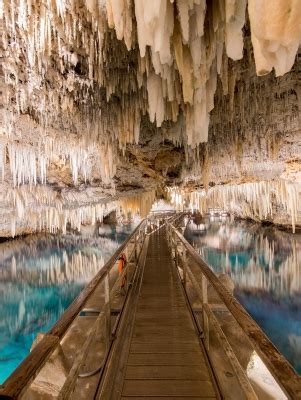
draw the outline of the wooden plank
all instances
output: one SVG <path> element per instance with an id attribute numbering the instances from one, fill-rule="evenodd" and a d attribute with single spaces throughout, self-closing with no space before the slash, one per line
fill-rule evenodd
<path id="1" fill-rule="evenodd" d="M 151 262 L 146 262 L 142 284 L 136 312 L 133 332 L 125 372 L 125 377 L 122 390 L 122 398 L 145 397 L 149 398 L 164 396 L 164 398 L 173 397 L 178 399 L 193 398 L 211 399 L 217 398 L 205 358 L 200 347 L 199 341 L 187 305 L 183 290 L 171 259 L 171 254 L 166 242 L 166 237 L 160 232 L 156 238 L 150 235 L 150 243 L 147 256 L 158 255 L 157 259 L 152 258 Z M 166 254 L 166 259 L 161 257 L 162 253 Z"/>
<path id="2" fill-rule="evenodd" d="M 152 289 L 148 287 L 146 291 L 145 286 L 142 286 L 143 290 L 143 291 L 140 296 L 141 300 L 147 297 L 152 297 L 169 298 L 173 298 L 171 297 L 178 298 L 183 298 L 183 296 L 181 292 L 180 293 L 181 287 L 177 288 L 172 287 L 174 286 L 172 282 L 167 285 L 166 285 L 164 289 L 163 288 L 159 290 L 155 289 L 156 290 L 150 290 Z M 152 287 L 157 285 L 156 281 L 151 283 Z"/>
<path id="3" fill-rule="evenodd" d="M 186 309 L 187 306 L 183 297 L 174 297 L 170 296 L 168 297 L 162 298 L 159 296 L 149 296 L 146 298 L 141 298 L 139 302 L 139 308 L 148 307 L 156 308 L 169 307 L 176 307 L 181 308 L 181 307 Z"/>
<path id="4" fill-rule="evenodd" d="M 163 316 L 156 313 L 139 313 L 136 318 L 137 324 L 147 323 L 151 323 L 155 322 L 156 323 L 160 323 L 166 321 L 180 324 L 181 323 L 187 323 L 188 325 L 191 323 L 191 319 L 187 313 L 182 313 L 181 315 L 178 311 L 178 313 L 171 313 L 173 314 L 168 313 Z"/>
<path id="5" fill-rule="evenodd" d="M 160 336 L 158 335 L 154 336 L 154 335 L 147 332 L 143 334 L 134 336 L 132 339 L 133 344 L 134 343 L 146 343 L 150 342 L 157 343 L 175 343 L 179 341 L 181 341 L 181 343 L 199 343 L 197 338 L 196 335 L 192 335 L 188 337 L 184 333 L 176 335 L 170 336 L 164 335 Z"/>
<path id="6" fill-rule="evenodd" d="M 116 332 L 116 337 L 112 344 L 111 352 L 109 353 L 107 361 L 104 365 L 103 372 L 103 378 L 99 383 L 95 393 L 94 394 L 93 399 L 112 399 L 117 392 L 119 393 L 118 398 L 120 397 L 128 354 L 131 340 L 131 335 L 135 314 L 137 299 L 139 294 L 141 281 L 143 274 L 145 259 L 149 240 L 148 236 L 145 241 L 141 252 L 138 261 L 137 275 L 129 293 L 128 300 L 124 308 L 118 328 Z"/>
<path id="7" fill-rule="evenodd" d="M 168 294 L 164 296 L 158 295 L 160 294 L 156 294 L 150 295 L 150 294 L 146 296 L 141 296 L 140 301 L 140 305 L 146 303 L 147 305 L 152 304 L 150 305 L 157 304 L 170 304 L 170 303 L 178 305 L 178 304 L 183 305 L 185 304 L 183 297 L 183 296 Z"/>
<path id="8" fill-rule="evenodd" d="M 143 287 L 143 293 L 139 296 L 141 301 L 145 300 L 149 300 L 158 299 L 166 301 L 173 299 L 174 300 L 183 300 L 183 296 L 181 292 L 173 291 L 171 286 L 171 288 L 166 288 L 166 292 L 162 293 L 156 290 L 152 290 L 145 291 Z"/>
<path id="9" fill-rule="evenodd" d="M 160 274 L 159 270 L 156 275 L 157 275 L 156 279 L 149 279 L 142 285 L 143 289 L 143 291 L 140 296 L 141 297 L 145 296 L 146 295 L 159 295 L 162 296 L 170 294 L 168 295 L 180 296 L 181 294 L 180 287 L 174 287 L 173 277 L 165 277 Z M 158 281 L 158 274 L 160 277 L 160 281 L 165 280 L 166 282 L 165 287 L 157 287 Z M 144 290 L 145 287 L 145 292 Z"/>
<path id="10" fill-rule="evenodd" d="M 139 326 L 135 325 L 135 328 L 133 334 L 134 337 L 142 336 L 146 334 L 157 335 L 166 336 L 164 335 L 169 335 L 173 337 L 178 335 L 182 336 L 183 335 L 187 335 L 188 337 L 192 336 L 195 337 L 195 331 L 193 327 L 193 326 L 180 325 L 178 324 L 170 326 L 165 326 L 161 325 L 159 326 L 147 324 L 144 324 Z"/>
<path id="11" fill-rule="evenodd" d="M 176 353 L 181 354 L 189 352 L 198 352 L 200 348 L 198 342 L 192 343 L 182 343 L 177 342 L 171 343 L 156 343 L 152 342 L 144 343 L 138 343 L 132 342 L 130 350 L 131 354 L 138 353 L 144 354 L 151 353 Z"/>
<path id="12" fill-rule="evenodd" d="M 180 318 L 182 319 L 176 318 L 161 319 L 159 318 L 153 318 L 146 321 L 145 319 L 143 320 L 138 320 L 134 326 L 138 329 L 144 329 L 146 325 L 152 329 L 159 326 L 164 327 L 168 327 L 171 329 L 175 329 L 180 326 L 188 327 L 189 328 L 193 327 L 192 322 L 187 318 Z"/>
<path id="13" fill-rule="evenodd" d="M 183 396 L 197 396 L 201 398 L 208 397 L 214 397 L 215 393 L 211 381 L 179 380 L 153 380 L 149 379 L 147 380 L 125 380 L 123 388 L 123 396 L 174 396 L 179 398 L 183 398 Z"/>
<path id="14" fill-rule="evenodd" d="M 205 380 L 209 381 L 210 377 L 207 368 L 203 368 L 199 365 L 167 365 L 150 365 L 138 366 L 128 365 L 126 371 L 125 379 L 130 379 L 163 379 L 186 380 Z"/>
<path id="15" fill-rule="evenodd" d="M 122 395 L 121 400 L 179 400 L 179 397 L 169 396 L 163 396 L 165 397 L 158 396 L 152 397 L 154 396 L 150 396 L 144 397 L 146 396 L 139 396 L 131 397 L 133 396 L 127 397 L 128 396 L 123 396 Z M 191 396 L 187 397 L 185 396 L 183 397 L 182 395 L 181 400 L 211 400 L 215 398 L 216 397 L 207 397 Z"/>
<path id="16" fill-rule="evenodd" d="M 160 309 L 169 307 L 174 308 L 187 307 L 184 299 L 183 298 L 179 299 L 173 298 L 164 298 L 166 299 L 159 298 L 154 296 L 153 298 L 148 297 L 147 299 L 141 299 L 139 302 L 139 309 L 144 308 L 142 307 L 156 309 Z"/>
<path id="17" fill-rule="evenodd" d="M 158 303 L 154 304 L 150 303 L 148 304 L 144 303 L 146 304 L 139 304 L 138 307 L 138 312 L 145 312 L 150 311 L 148 312 L 156 313 L 156 311 L 163 311 L 178 312 L 187 310 L 185 303 L 181 304 L 182 305 L 172 304 L 167 304 Z"/>
<path id="18" fill-rule="evenodd" d="M 168 250 L 169 262 L 162 262 L 160 249 L 149 247 L 149 256 L 152 251 L 159 254 L 158 260 L 154 263 L 146 263 L 146 267 L 136 316 L 135 327 L 133 332 L 131 348 L 127 363 L 126 378 L 123 395 L 126 395 L 132 378 L 133 382 L 138 381 L 153 381 L 154 385 L 148 388 L 148 382 L 144 384 L 145 395 L 152 396 L 152 391 L 157 385 L 160 390 L 154 395 L 175 395 L 183 397 L 185 382 L 198 382 L 206 380 L 212 386 L 206 364 L 201 352 L 195 330 L 188 312 L 185 298 L 177 276 L 174 272 L 170 252 Z M 172 379 L 183 382 L 180 392 L 170 388 L 171 392 L 165 392 L 169 385 L 173 387 L 177 384 L 171 384 Z M 135 385 L 135 396 L 139 395 L 139 386 Z M 163 245 L 167 238 L 162 238 L 159 242 Z M 165 383 L 164 387 L 157 382 L 161 380 Z M 190 384 L 189 395 L 194 388 Z M 172 349 L 170 354 L 166 349 Z M 136 345 L 136 352 L 132 352 Z M 188 349 L 194 348 L 191 353 Z M 160 287 L 155 286 L 160 282 Z M 214 395 L 214 390 L 209 393 Z"/>
<path id="19" fill-rule="evenodd" d="M 174 353 L 163 353 L 159 354 L 157 353 L 153 354 L 149 353 L 145 354 L 139 354 L 135 353 L 133 354 L 129 353 L 128 361 L 127 365 L 143 365 L 141 366 L 148 365 L 183 365 L 198 366 L 202 364 L 205 368 L 205 361 L 200 351 L 197 353 L 188 353 L 184 354 Z"/>
<path id="20" fill-rule="evenodd" d="M 164 286 L 160 286 L 160 284 L 158 281 L 158 276 L 157 279 L 148 279 L 143 285 L 143 293 L 141 293 L 141 297 L 142 295 L 143 297 L 144 293 L 150 294 L 148 293 L 155 293 L 159 295 L 163 295 L 167 293 L 167 291 L 170 291 L 175 290 L 174 294 L 175 293 L 179 294 L 180 288 L 179 286 L 174 287 L 174 282 L 170 279 Z M 155 289 L 152 287 L 156 286 L 156 288 Z"/>
<path id="21" fill-rule="evenodd" d="M 169 280 L 163 284 L 161 283 L 161 279 L 158 282 L 158 276 L 157 276 L 152 279 L 145 280 L 143 284 L 143 291 L 140 296 L 142 296 L 145 294 L 154 293 L 158 294 L 163 295 L 167 293 L 167 290 L 173 290 L 173 293 L 175 293 L 179 295 L 181 294 L 181 288 L 180 283 L 175 283 L 171 276 Z M 160 274 L 160 278 L 162 277 L 161 276 L 160 272 L 157 272 Z"/>
<path id="22" fill-rule="evenodd" d="M 136 318 L 137 320 L 141 318 L 151 318 L 155 317 L 166 318 L 170 317 L 175 318 L 179 318 L 186 317 L 190 314 L 187 313 L 187 309 L 182 308 L 180 309 L 167 309 L 155 310 L 157 311 L 147 309 L 145 310 L 137 310 L 136 314 Z"/>

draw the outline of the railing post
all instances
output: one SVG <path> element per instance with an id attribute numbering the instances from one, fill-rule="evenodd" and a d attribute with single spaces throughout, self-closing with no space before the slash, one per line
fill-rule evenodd
<path id="1" fill-rule="evenodd" d="M 203 308 L 202 306 L 203 316 L 203 328 L 204 340 L 207 351 L 209 351 L 209 319 L 206 311 L 206 307 L 204 307 L 204 304 L 208 304 L 207 284 L 207 280 L 204 274 L 202 274 L 202 302 Z"/>
<path id="2" fill-rule="evenodd" d="M 120 281 L 120 288 L 122 288 L 122 283 L 124 280 L 125 284 L 124 286 L 125 292 L 126 293 L 127 293 L 129 284 L 128 281 L 128 268 L 129 270 L 127 263 L 128 265 L 129 259 L 129 250 L 127 245 L 124 249 L 124 252 L 126 260 L 125 266 L 125 270 L 124 274 L 122 278 L 119 277 Z"/>
<path id="3" fill-rule="evenodd" d="M 110 296 L 110 289 L 109 276 L 109 272 L 105 277 L 105 295 L 106 323 L 106 338 L 108 348 L 111 340 L 112 331 L 111 328 L 111 315 Z"/>
<path id="4" fill-rule="evenodd" d="M 129 273 L 129 266 L 127 265 L 125 265 L 125 271 L 123 279 L 124 279 L 125 294 L 127 294 L 129 287 L 129 282 L 128 280 L 129 276 L 128 271 Z"/>
<path id="5" fill-rule="evenodd" d="M 185 248 L 183 248 L 183 259 L 182 257 L 183 263 L 183 284 L 186 289 L 187 275 L 187 252 Z"/>
<path id="6" fill-rule="evenodd" d="M 139 241 L 137 239 L 137 234 L 135 235 L 134 250 L 134 256 L 135 264 L 137 264 L 138 255 L 137 248 Z M 139 237 L 140 235 L 140 230 L 138 233 Z"/>
<path id="7" fill-rule="evenodd" d="M 177 242 L 178 241 L 174 240 L 175 254 L 175 262 L 177 269 L 178 267 L 179 263 L 178 256 L 179 258 L 178 251 Z"/>
<path id="8" fill-rule="evenodd" d="M 167 221 L 166 225 L 166 229 L 167 239 L 169 246 L 170 248 L 172 244 L 171 239 L 171 231 L 169 223 Z"/>
<path id="9" fill-rule="evenodd" d="M 173 234 L 171 225 L 169 225 L 169 234 L 171 248 L 173 245 Z"/>
<path id="10" fill-rule="evenodd" d="M 129 254 L 128 247 L 127 245 L 124 249 L 124 252 L 126 259 L 127 262 L 129 258 Z"/>
<path id="11" fill-rule="evenodd" d="M 208 299 L 207 286 L 207 279 L 203 273 L 202 275 L 202 302 L 204 303 L 208 303 Z"/>

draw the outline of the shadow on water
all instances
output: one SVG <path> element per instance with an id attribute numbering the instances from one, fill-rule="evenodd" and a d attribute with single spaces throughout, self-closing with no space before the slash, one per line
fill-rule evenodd
<path id="1" fill-rule="evenodd" d="M 28 354 L 33 341 L 39 332 L 47 332 L 86 285 L 133 230 L 135 226 L 129 223 L 128 225 L 106 225 L 91 236 L 87 235 L 73 235 L 59 236 L 45 235 L 29 236 L 0 243 L 0 385 Z"/>
<path id="2" fill-rule="evenodd" d="M 196 225 L 193 221 L 186 231 L 186 238 L 199 252 L 204 259 L 217 274 L 227 273 L 235 283 L 235 295 L 276 346 L 285 356 L 298 372 L 301 373 L 301 235 L 282 231 L 272 226 L 267 226 L 245 221 L 239 221 L 231 222 L 228 218 L 220 217 L 211 217 L 201 221 Z"/>

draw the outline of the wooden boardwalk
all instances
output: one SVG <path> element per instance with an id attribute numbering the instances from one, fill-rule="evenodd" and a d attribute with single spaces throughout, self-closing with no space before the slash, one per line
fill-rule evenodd
<path id="1" fill-rule="evenodd" d="M 168 246 L 165 229 L 161 229 L 150 237 L 141 289 L 138 301 L 129 349 L 121 391 L 121 399 L 171 399 L 175 398 L 188 399 L 209 399 L 218 398 L 208 364 L 194 326 L 182 286 L 172 259 L 172 255 Z"/>
<path id="2" fill-rule="evenodd" d="M 174 226 L 175 219 L 167 224 L 171 244 L 184 278 L 182 284 L 167 241 L 166 226 L 159 229 L 151 229 L 155 225 L 144 219 L 137 227 L 51 329 L 32 350 L 30 354 L 0 388 L 0 398 L 7 400 L 47 398 L 51 386 L 53 397 L 63 400 L 90 400 L 212 399 L 229 398 L 254 400 L 272 398 L 269 394 L 270 387 L 278 392 L 275 398 L 301 399 L 301 378 L 265 335 L 240 304 L 223 285 L 207 264 Z M 266 376 L 260 376 L 259 384 L 247 376 L 246 370 L 254 350 L 270 371 L 269 379 L 275 379 L 265 391 L 260 382 L 266 383 Z M 117 259 L 124 251 L 129 261 L 121 276 L 117 268 Z M 57 367 L 66 362 L 66 379 L 56 384 L 62 373 Z M 120 281 L 126 276 L 126 290 L 120 291 Z M 204 339 L 200 338 L 196 320 L 204 330 Z M 193 315 L 186 293 L 196 308 Z"/>

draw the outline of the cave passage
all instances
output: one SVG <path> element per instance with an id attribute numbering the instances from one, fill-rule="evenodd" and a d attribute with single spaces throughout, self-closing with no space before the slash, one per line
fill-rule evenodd
<path id="1" fill-rule="evenodd" d="M 301 399 L 300 257 L 301 195 L 301 0 L 0 0 L 0 398 L 11 399 L 129 399 L 137 396 L 160 396 L 199 397 L 241 399 Z M 120 333 L 125 329 L 125 345 L 129 343 L 143 279 L 145 265 L 151 264 L 146 255 L 155 259 L 152 294 L 160 284 L 160 273 L 165 274 L 166 301 L 171 312 L 177 296 L 184 298 L 204 358 L 191 369 L 175 352 L 186 348 L 184 334 L 171 346 L 170 369 L 164 367 L 164 349 L 158 345 L 158 358 L 143 350 L 127 365 L 122 357 L 135 351 L 124 352 L 110 382 L 125 382 L 130 389 L 114 391 L 108 382 L 108 369 L 112 375 L 115 350 L 121 346 Z M 167 338 L 182 327 L 176 317 L 161 322 Z M 233 331 L 240 332 L 241 342 L 236 345 Z M 159 333 L 149 320 L 146 325 L 155 335 Z M 167 253 L 169 262 L 165 264 L 158 255 Z M 209 386 L 208 393 L 202 392 L 202 384 Z M 177 279 L 168 280 L 175 272 Z"/>

